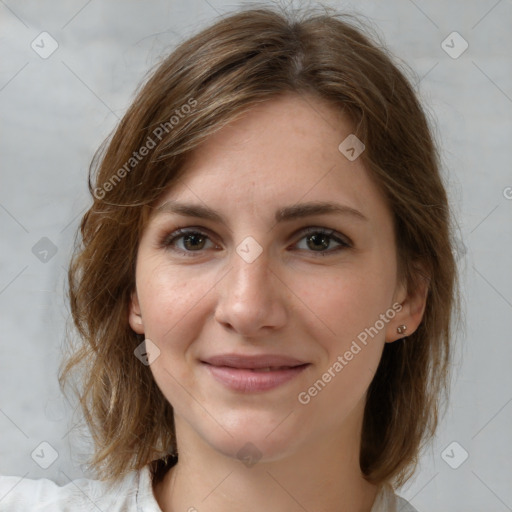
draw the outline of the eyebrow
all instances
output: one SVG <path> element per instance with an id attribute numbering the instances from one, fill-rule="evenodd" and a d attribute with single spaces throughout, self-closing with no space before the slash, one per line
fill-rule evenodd
<path id="1" fill-rule="evenodd" d="M 336 214 L 349 216 L 357 220 L 366 221 L 370 220 L 365 215 L 358 210 L 348 206 L 332 202 L 318 201 L 313 201 L 284 207 L 276 211 L 275 218 L 276 223 L 293 220 L 316 215 Z M 173 213 L 185 216 L 201 218 L 219 222 L 225 224 L 223 217 L 216 211 L 204 205 L 187 203 L 181 203 L 171 200 L 156 208 L 155 214 L 166 213 Z"/>

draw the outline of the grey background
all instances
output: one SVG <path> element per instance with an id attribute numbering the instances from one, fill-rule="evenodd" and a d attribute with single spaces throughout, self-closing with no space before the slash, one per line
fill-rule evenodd
<path id="1" fill-rule="evenodd" d="M 241 4 L 210 0 L 174 1 L 101 0 L 46 1 L 0 0 L 0 100 L 1 132 L 0 224 L 2 243 L 0 270 L 1 355 L 0 360 L 0 473 L 36 478 L 47 477 L 61 484 L 84 475 L 80 455 L 88 448 L 83 433 L 75 430 L 71 409 L 60 393 L 56 379 L 68 313 L 65 296 L 65 272 L 79 219 L 89 202 L 85 180 L 92 153 L 118 122 L 133 97 L 133 91 L 146 72 L 179 41 L 191 35 L 215 18 Z M 451 403 L 433 444 L 422 457 L 415 477 L 399 492 L 421 511 L 499 512 L 512 511 L 512 371 L 512 276 L 511 267 L 512 173 L 512 4 L 511 0 L 451 1 L 394 0 L 385 2 L 324 2 L 344 10 L 368 15 L 391 50 L 417 73 L 419 93 L 435 122 L 451 199 L 460 223 L 460 259 L 466 323 L 458 338 Z M 44 440 L 58 451 L 58 458 L 47 470 L 37 466 L 30 454 Z M 48 31 L 60 46 L 51 56 L 43 60 L 30 45 L 42 31 Z M 441 42 L 455 30 L 470 44 L 462 55 L 454 60 L 442 49 Z M 461 447 L 445 450 L 454 440 L 469 453 L 469 458 L 455 470 L 441 456 L 453 463 L 461 460 Z"/>

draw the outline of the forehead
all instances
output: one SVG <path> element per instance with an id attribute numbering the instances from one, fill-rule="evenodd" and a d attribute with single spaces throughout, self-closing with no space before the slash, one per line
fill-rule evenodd
<path id="1" fill-rule="evenodd" d="M 293 172 L 293 166 L 299 168 L 311 163 L 318 165 L 333 163 L 333 155 L 338 159 L 341 155 L 338 149 L 341 138 L 352 133 L 352 126 L 348 118 L 323 100 L 310 95 L 290 93 L 262 102 L 243 114 L 208 138 L 192 154 L 186 166 L 187 169 L 212 167 L 213 162 L 228 160 L 238 164 L 244 163 L 242 171 L 250 171 L 257 168 L 260 174 L 264 167 L 273 170 L 277 166 L 282 166 L 282 176 L 286 168 Z"/>
<path id="2" fill-rule="evenodd" d="M 265 212 L 273 215 L 276 208 L 304 201 L 333 201 L 340 202 L 377 218 L 389 215 L 384 199 L 370 177 L 360 157 L 351 162 L 338 148 L 341 142 L 353 133 L 353 127 L 348 117 L 326 102 L 310 95 L 287 94 L 261 103 L 236 119 L 205 140 L 190 156 L 184 167 L 180 180 L 162 197 L 157 206 L 161 205 L 170 199 L 180 198 L 188 201 L 201 202 L 217 209 L 228 209 L 231 204 L 239 209 L 251 209 L 254 214 Z"/>

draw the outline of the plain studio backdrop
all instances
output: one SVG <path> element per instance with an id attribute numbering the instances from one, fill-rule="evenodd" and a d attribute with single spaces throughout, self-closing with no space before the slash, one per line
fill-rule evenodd
<path id="1" fill-rule="evenodd" d="M 0 473 L 30 478 L 47 477 L 62 485 L 85 475 L 79 455 L 88 449 L 84 432 L 73 428 L 76 418 L 59 391 L 57 376 L 68 314 L 65 293 L 65 276 L 76 228 L 90 201 L 87 189 L 87 170 L 94 151 L 121 118 L 133 97 L 134 90 L 149 69 L 180 42 L 222 14 L 237 8 L 240 4 L 218 0 L 101 0 L 45 1 L 1 0 L 0 5 L 0 59 L 1 151 L 0 224 L 2 239 L 0 267 L 1 356 L 0 361 Z M 417 89 L 436 127 L 436 137 L 442 149 L 443 170 L 460 227 L 457 255 L 461 272 L 467 330 L 458 335 L 450 406 L 432 446 L 423 454 L 416 476 L 400 491 L 421 512 L 504 512 L 512 510 L 512 271 L 512 4 L 511 0 L 451 1 L 396 0 L 364 2 L 324 2 L 343 11 L 367 15 L 393 53 L 413 69 Z"/>

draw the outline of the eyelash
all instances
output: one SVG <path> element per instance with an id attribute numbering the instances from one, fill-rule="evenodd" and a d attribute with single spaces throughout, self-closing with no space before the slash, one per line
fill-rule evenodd
<path id="1" fill-rule="evenodd" d="M 299 233 L 301 236 L 300 240 L 314 234 L 318 234 L 323 235 L 340 244 L 336 249 L 324 251 L 306 251 L 318 256 L 324 257 L 341 251 L 342 250 L 352 247 L 352 244 L 346 238 L 341 238 L 341 236 L 336 236 L 334 230 L 316 227 L 310 227 L 304 229 Z M 206 238 L 212 242 L 211 238 L 204 232 L 194 228 L 181 228 L 172 232 L 171 234 L 164 236 L 160 243 L 160 245 L 164 248 L 175 251 L 188 257 L 195 257 L 195 253 L 199 254 L 204 250 L 202 249 L 195 251 L 187 251 L 173 247 L 173 243 L 187 235 L 199 235 Z"/>

